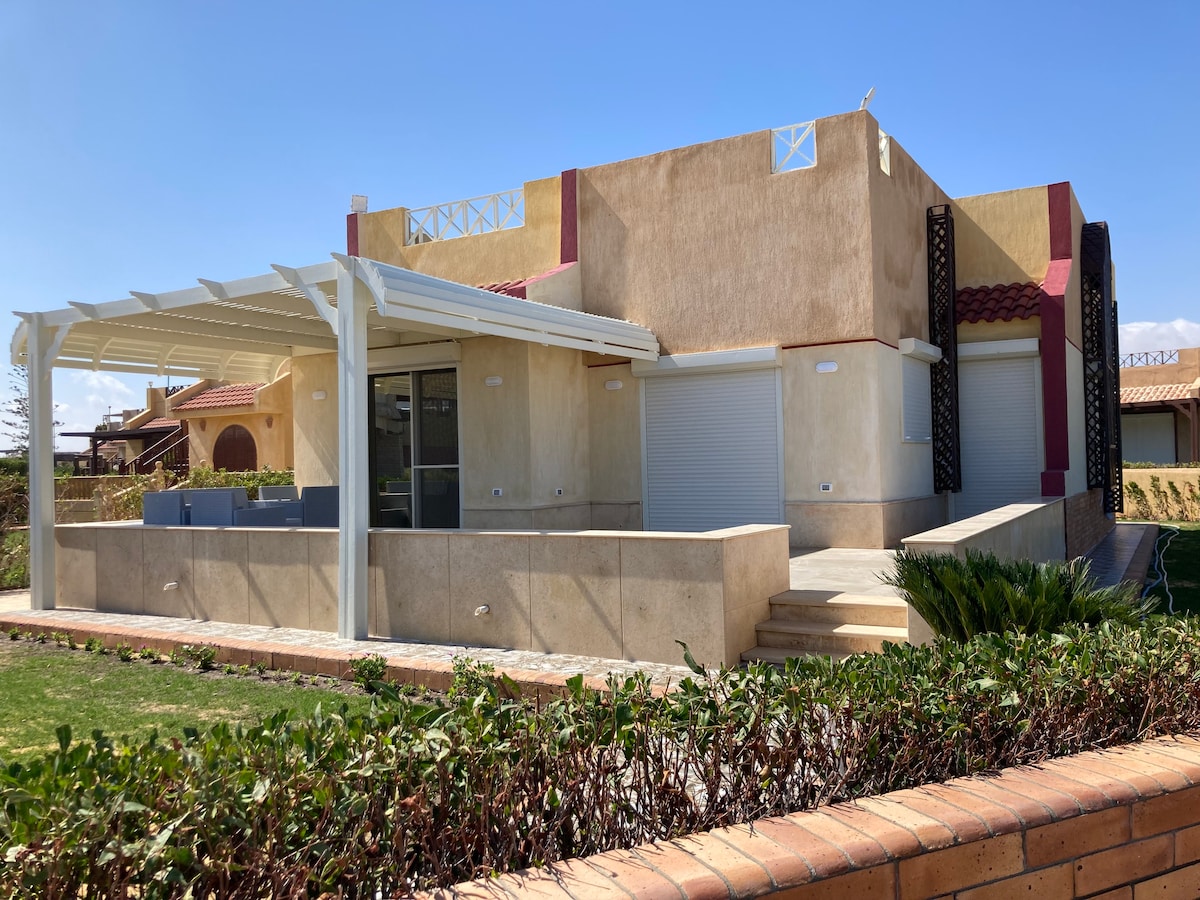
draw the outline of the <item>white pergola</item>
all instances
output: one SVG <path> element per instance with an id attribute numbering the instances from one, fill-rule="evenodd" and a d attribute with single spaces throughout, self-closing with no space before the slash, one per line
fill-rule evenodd
<path id="1" fill-rule="evenodd" d="M 297 353 L 337 352 L 339 367 L 339 636 L 360 639 L 367 637 L 369 383 L 368 350 L 490 335 L 632 359 L 657 360 L 659 342 L 648 329 L 631 323 L 501 295 L 367 259 L 334 254 L 332 261 L 295 269 L 274 265 L 270 274 L 224 282 L 201 280 L 198 287 L 158 294 L 132 292 L 128 298 L 99 304 L 71 303 L 66 309 L 18 314 L 21 320 L 12 339 L 12 362 L 28 366 L 30 417 L 29 485 L 31 608 L 52 609 L 55 605 L 52 368 L 59 367 L 241 381 L 273 381 L 284 362 Z"/>

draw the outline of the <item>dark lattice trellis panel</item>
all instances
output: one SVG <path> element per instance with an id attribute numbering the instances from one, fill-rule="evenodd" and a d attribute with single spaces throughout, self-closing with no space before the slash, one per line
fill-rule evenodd
<path id="1" fill-rule="evenodd" d="M 1121 511 L 1123 507 L 1119 385 L 1119 350 L 1117 340 L 1117 308 L 1112 293 L 1111 251 L 1106 223 L 1090 223 L 1083 226 L 1081 238 L 1081 306 L 1083 330 L 1083 352 L 1087 479 L 1088 488 L 1103 488 L 1105 512 Z"/>
<path id="2" fill-rule="evenodd" d="M 955 312 L 956 286 L 954 228 L 953 216 L 948 205 L 929 207 L 927 214 L 929 315 L 930 342 L 942 350 L 942 358 L 930 367 L 933 428 L 932 441 L 935 491 L 961 492 L 962 487 L 958 395 L 956 319 Z"/>

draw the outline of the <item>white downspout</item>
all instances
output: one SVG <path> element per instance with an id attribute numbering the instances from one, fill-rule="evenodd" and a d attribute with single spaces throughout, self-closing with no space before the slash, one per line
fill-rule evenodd
<path id="1" fill-rule="evenodd" d="M 358 277 L 358 261 L 352 258 L 340 262 L 337 285 L 339 434 L 339 544 L 338 633 L 340 638 L 362 640 L 368 636 L 368 553 L 369 497 L 368 444 L 371 423 L 368 416 L 367 313 L 372 301 L 369 291 Z"/>

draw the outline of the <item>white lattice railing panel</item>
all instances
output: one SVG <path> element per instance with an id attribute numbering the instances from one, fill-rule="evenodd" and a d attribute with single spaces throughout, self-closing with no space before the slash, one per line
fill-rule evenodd
<path id="1" fill-rule="evenodd" d="M 881 130 L 878 131 L 879 142 L 879 162 L 881 170 L 887 175 L 891 176 L 890 147 L 890 136 Z"/>
<path id="2" fill-rule="evenodd" d="M 406 244 L 410 245 L 492 232 L 524 225 L 524 190 L 514 190 L 412 210 L 408 214 Z"/>
<path id="3" fill-rule="evenodd" d="M 811 121 L 772 130 L 773 139 L 772 174 L 816 166 L 815 121 Z"/>

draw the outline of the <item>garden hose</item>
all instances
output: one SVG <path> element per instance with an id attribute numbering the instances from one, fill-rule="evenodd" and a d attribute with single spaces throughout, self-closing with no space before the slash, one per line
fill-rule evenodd
<path id="1" fill-rule="evenodd" d="M 1166 524 L 1160 524 L 1161 533 L 1156 540 L 1153 562 L 1154 570 L 1158 576 L 1155 581 L 1145 587 L 1142 596 L 1147 596 L 1158 584 L 1162 584 L 1168 600 L 1168 613 L 1174 615 L 1173 596 L 1169 587 L 1164 560 L 1165 553 L 1170 543 L 1179 533 L 1179 528 Z"/>

